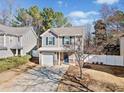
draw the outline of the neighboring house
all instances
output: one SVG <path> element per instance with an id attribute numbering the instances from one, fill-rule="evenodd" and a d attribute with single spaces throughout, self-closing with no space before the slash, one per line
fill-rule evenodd
<path id="1" fill-rule="evenodd" d="M 0 24 L 0 58 L 4 58 L 14 56 L 22 55 L 26 55 L 28 53 L 36 46 L 37 42 L 37 36 L 32 27 L 11 27 L 5 26 Z"/>
<path id="2" fill-rule="evenodd" d="M 63 28 L 63 27 L 61 28 L 53 28 L 48 30 L 41 35 L 42 40 L 42 44 L 41 48 L 37 49 L 39 50 L 39 63 L 44 66 L 47 65 L 51 66 L 54 65 L 58 64 L 59 65 L 63 63 L 66 63 L 75 61 L 75 57 L 74 53 L 68 53 L 65 48 L 64 45 L 67 44 L 75 43 L 77 40 L 79 36 L 83 41 L 84 32 L 83 34 L 83 27 L 67 27 Z M 83 47 L 83 42 L 82 44 L 82 49 Z"/>
<path id="3" fill-rule="evenodd" d="M 124 56 L 124 35 L 120 37 L 120 56 Z"/>

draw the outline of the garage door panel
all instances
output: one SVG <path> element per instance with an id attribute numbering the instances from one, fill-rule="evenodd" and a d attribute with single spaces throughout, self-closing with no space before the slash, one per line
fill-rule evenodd
<path id="1" fill-rule="evenodd" d="M 47 55 L 46 54 L 42 55 L 43 57 L 42 58 L 44 67 L 45 66 L 53 66 L 53 55 Z"/>

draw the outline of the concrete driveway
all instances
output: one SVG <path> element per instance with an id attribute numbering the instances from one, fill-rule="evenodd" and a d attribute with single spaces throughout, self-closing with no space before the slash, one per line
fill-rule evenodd
<path id="1" fill-rule="evenodd" d="M 68 65 L 64 65 L 60 66 L 46 67 L 40 67 L 38 66 L 23 73 L 17 76 L 11 80 L 10 80 L 7 82 L 0 84 L 0 91 L 11 91 L 15 92 L 17 91 L 21 92 L 25 91 L 30 92 L 36 92 L 34 91 L 38 92 L 42 91 L 43 92 L 48 91 L 46 92 L 56 91 L 58 86 L 58 84 L 61 78 L 68 68 Z"/>

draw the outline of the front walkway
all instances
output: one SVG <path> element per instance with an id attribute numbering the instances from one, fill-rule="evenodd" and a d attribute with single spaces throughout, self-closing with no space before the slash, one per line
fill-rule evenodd
<path id="1" fill-rule="evenodd" d="M 64 65 L 60 66 L 46 67 L 43 67 L 37 66 L 17 76 L 11 80 L 7 82 L 0 84 L 0 91 L 14 91 L 14 92 L 18 91 L 22 92 L 23 91 L 35 92 L 35 91 L 39 92 L 42 91 L 42 92 L 46 91 L 50 92 L 48 91 L 56 91 L 58 86 L 58 84 L 61 78 L 68 68 L 68 65 Z"/>

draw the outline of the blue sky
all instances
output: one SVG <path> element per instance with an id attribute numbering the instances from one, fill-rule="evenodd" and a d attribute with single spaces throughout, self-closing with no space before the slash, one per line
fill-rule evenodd
<path id="1" fill-rule="evenodd" d="M 110 6 L 115 6 L 121 9 L 122 10 L 124 9 L 123 7 L 124 3 L 123 0 L 0 0 L 0 11 L 1 11 L 7 8 L 7 4 L 6 1 L 11 1 L 13 4 L 12 9 L 13 7 L 13 11 L 14 13 L 16 9 L 21 8 L 27 8 L 33 5 L 36 5 L 40 7 L 41 9 L 45 7 L 50 7 L 54 9 L 55 11 L 59 11 L 63 12 L 65 16 L 69 17 L 69 18 L 71 21 L 73 25 L 82 25 L 87 23 L 91 23 L 93 21 L 98 19 L 99 17 L 99 11 L 102 4 L 108 4 Z M 122 4 L 123 2 L 123 6 Z"/>

